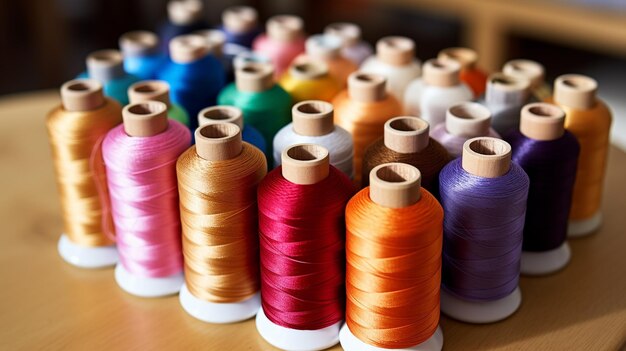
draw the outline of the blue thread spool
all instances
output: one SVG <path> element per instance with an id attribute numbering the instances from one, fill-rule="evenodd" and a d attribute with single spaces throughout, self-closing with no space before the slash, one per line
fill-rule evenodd
<path id="1" fill-rule="evenodd" d="M 119 51 L 110 49 L 94 51 L 88 55 L 86 62 L 87 72 L 81 73 L 77 78 L 91 78 L 100 81 L 103 85 L 103 90 L 105 95 L 118 101 L 123 106 L 129 103 L 127 91 L 130 86 L 140 80 L 138 77 L 127 73 L 124 69 L 122 55 Z"/>
<path id="2" fill-rule="evenodd" d="M 142 80 L 154 79 L 158 70 L 166 62 L 166 57 L 158 50 L 159 40 L 156 34 L 148 31 L 131 31 L 122 35 L 119 40 L 119 45 L 123 55 L 124 69 L 130 74 L 134 75 Z"/>

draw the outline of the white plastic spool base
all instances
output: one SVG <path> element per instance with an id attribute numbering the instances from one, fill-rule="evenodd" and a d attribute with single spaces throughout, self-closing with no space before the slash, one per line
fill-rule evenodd
<path id="1" fill-rule="evenodd" d="M 522 251 L 521 260 L 521 273 L 527 275 L 544 275 L 556 272 L 562 269 L 569 263 L 571 256 L 571 251 L 567 242 L 565 242 L 557 248 L 548 251 L 538 252 Z"/>
<path id="2" fill-rule="evenodd" d="M 181 286 L 184 282 L 184 276 L 182 271 L 178 273 L 165 277 L 145 277 L 136 275 L 126 270 L 122 264 L 118 263 L 115 269 L 115 278 L 118 285 L 125 291 L 133 295 L 143 297 L 159 297 L 177 294 L 179 291 Z"/>
<path id="3" fill-rule="evenodd" d="M 393 349 L 382 348 L 370 345 L 365 343 L 356 337 L 350 330 L 345 323 L 340 332 L 340 341 L 342 348 L 346 351 L 384 351 L 388 350 L 399 351 L 438 351 L 442 350 L 444 340 L 442 331 L 440 327 L 438 327 L 433 335 L 429 339 L 418 345 L 407 348 Z"/>
<path id="4" fill-rule="evenodd" d="M 568 237 L 573 238 L 579 237 L 583 237 L 591 234 L 595 232 L 601 226 L 602 222 L 602 214 L 599 210 L 598 212 L 588 219 L 584 220 L 570 220 L 568 223 Z"/>
<path id="5" fill-rule="evenodd" d="M 512 315 L 519 307 L 521 303 L 521 292 L 518 286 L 512 293 L 505 297 L 494 301 L 482 302 L 462 300 L 442 289 L 441 292 L 441 309 L 444 314 L 460 321 L 471 323 L 490 323 L 502 320 Z"/>
<path id="6" fill-rule="evenodd" d="M 261 304 L 260 292 L 247 299 L 239 302 L 229 303 L 215 303 L 200 299 L 191 294 L 184 283 L 180 290 L 179 300 L 184 310 L 189 314 L 195 318 L 205 322 L 222 324 L 238 322 L 249 319 L 256 314 Z"/>
<path id="7" fill-rule="evenodd" d="M 256 328 L 260 335 L 269 343 L 278 348 L 288 351 L 312 351 L 323 350 L 336 345 L 339 341 L 339 334 L 341 326 L 343 322 L 341 321 L 323 329 L 315 330 L 298 330 L 283 327 L 275 324 L 268 319 L 261 306 L 256 317 Z"/>
<path id="8" fill-rule="evenodd" d="M 75 266 L 83 268 L 100 268 L 114 266 L 118 261 L 118 256 L 116 246 L 112 245 L 99 247 L 92 247 L 79 245 L 74 243 L 64 234 L 62 234 L 58 242 L 58 251 L 61 257 L 67 262 Z"/>

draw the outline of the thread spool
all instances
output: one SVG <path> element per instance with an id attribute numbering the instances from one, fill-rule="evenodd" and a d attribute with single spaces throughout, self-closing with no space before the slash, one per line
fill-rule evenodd
<path id="1" fill-rule="evenodd" d="M 178 293 L 183 281 L 180 237 L 181 233 L 175 172 L 175 160 L 191 144 L 191 136 L 187 127 L 175 121 L 167 121 L 167 104 L 157 101 L 149 101 L 127 105 L 122 112 L 124 123 L 109 131 L 103 142 L 103 159 L 107 169 L 107 180 L 111 202 L 111 211 L 116 233 L 116 241 L 120 259 L 115 270 L 115 278 L 118 285 L 128 293 L 143 297 L 160 297 Z M 158 204 L 158 206 L 145 206 L 149 203 Z"/>
<path id="2" fill-rule="evenodd" d="M 571 255 L 569 246 L 566 241 L 568 216 L 570 210 L 579 152 L 579 145 L 574 135 L 564 130 L 565 113 L 557 106 L 545 103 L 533 103 L 525 106 L 522 110 L 519 131 L 511 133 L 507 139 L 513 150 L 512 159 L 523 168 L 530 178 L 530 184 L 524 231 L 523 249 L 521 259 L 521 274 L 540 275 L 556 272 L 567 265 Z"/>
<path id="3" fill-rule="evenodd" d="M 356 24 L 344 22 L 330 23 L 325 29 L 324 34 L 331 36 L 334 36 L 342 40 L 342 46 L 341 55 L 350 60 L 358 66 L 362 64 L 364 60 L 373 54 L 373 49 L 371 45 L 365 41 L 361 39 L 361 28 Z"/>
<path id="4" fill-rule="evenodd" d="M 248 126 L 244 126 L 243 113 L 239 108 L 231 106 L 219 106 L 215 106 L 206 108 L 201 111 L 198 116 L 198 122 L 200 126 L 217 123 L 231 123 L 236 125 L 241 129 L 242 139 L 247 142 L 255 146 L 264 153 L 266 152 L 266 144 L 263 136 L 259 131 L 252 127 Z"/>
<path id="5" fill-rule="evenodd" d="M 519 125 L 520 113 L 523 106 L 529 102 L 530 92 L 529 93 L 530 81 L 526 78 L 510 76 L 502 73 L 495 73 L 489 76 L 488 82 L 486 87 L 485 104 L 492 114 L 492 126 L 501 136 L 506 137 L 507 134 L 518 129 Z"/>
<path id="6" fill-rule="evenodd" d="M 425 62 L 423 66 L 423 77 L 410 83 L 406 89 L 404 97 L 404 112 L 410 115 L 418 116 L 434 126 L 445 121 L 445 116 L 448 108 L 458 103 L 472 100 L 473 96 L 472 92 L 465 84 L 461 82 L 459 73 L 461 67 L 456 61 L 432 59 Z"/>
<path id="7" fill-rule="evenodd" d="M 274 167 L 281 165 L 281 155 L 283 150 L 295 144 L 307 143 L 319 145 L 329 150 L 330 156 L 330 163 L 349 177 L 353 179 L 353 145 L 352 136 L 344 129 L 333 124 L 334 110 L 332 104 L 318 100 L 311 100 L 301 102 L 293 106 L 292 111 L 292 122 L 281 129 L 274 138 Z"/>
<path id="8" fill-rule="evenodd" d="M 106 183 L 106 176 L 101 157 L 101 141 L 109 130 L 122 122 L 121 108 L 117 102 L 104 97 L 102 84 L 92 79 L 80 79 L 67 82 L 61 88 L 61 104 L 48 114 L 46 124 L 51 147 L 64 224 L 64 230 L 58 243 L 59 254 L 67 263 L 84 268 L 98 268 L 115 265 L 118 258 L 116 249 L 106 231 L 112 228 L 110 214 L 106 211 L 108 198 Z"/>
<path id="9" fill-rule="evenodd" d="M 243 112 L 244 123 L 257 129 L 264 136 L 266 147 L 266 156 L 268 160 L 272 160 L 272 143 L 274 136 L 282 127 L 290 122 L 292 100 L 290 95 L 273 80 L 273 67 L 268 64 L 249 63 L 235 70 L 235 81 L 223 89 L 218 98 L 218 104 L 239 107 Z"/>
<path id="10" fill-rule="evenodd" d="M 450 107 L 446 112 L 446 117 L 445 122 L 437 125 L 433 128 L 430 134 L 432 138 L 438 141 L 448 152 L 453 159 L 461 156 L 464 142 L 472 138 L 486 136 L 497 138 L 501 138 L 499 134 L 491 127 L 491 112 L 487 108 L 480 104 L 472 102 L 463 102 Z"/>
<path id="11" fill-rule="evenodd" d="M 353 191 L 350 181 L 345 175 L 329 164 L 328 150 L 320 146 L 311 144 L 297 144 L 283 151 L 282 165 L 268 174 L 259 187 L 259 226 L 261 253 L 262 306 L 256 317 L 256 328 L 263 338 L 275 347 L 287 350 L 321 350 L 332 346 L 338 342 L 338 336 L 343 317 L 344 285 L 344 243 L 345 233 L 344 208 Z"/>
<path id="12" fill-rule="evenodd" d="M 477 66 L 478 58 L 478 54 L 473 50 L 469 48 L 459 47 L 452 47 L 440 51 L 438 55 L 438 59 L 444 61 L 455 61 L 461 65 L 460 76 L 461 81 L 465 83 L 473 91 L 474 98 L 478 98 L 484 94 L 487 80 L 487 74 Z"/>
<path id="13" fill-rule="evenodd" d="M 392 96 L 385 92 L 386 79 L 380 75 L 355 72 L 348 78 L 348 88 L 337 95 L 332 103 L 335 109 L 335 121 L 337 125 L 345 129 L 352 135 L 354 143 L 354 181 L 357 186 L 361 183 L 361 171 L 363 155 L 367 146 L 379 138 L 383 136 L 383 126 L 388 119 L 402 114 L 402 108 L 399 102 Z"/>
<path id="14" fill-rule="evenodd" d="M 364 61 L 360 68 L 360 72 L 378 74 L 384 76 L 387 80 L 387 92 L 393 96 L 402 103 L 405 90 L 409 83 L 420 76 L 421 72 L 421 62 L 415 58 L 415 42 L 409 38 L 396 36 L 397 37 L 385 37 L 379 40 L 376 45 L 376 55 L 370 57 Z"/>
<path id="15" fill-rule="evenodd" d="M 149 101 L 158 101 L 166 104 L 168 109 L 167 114 L 169 118 L 177 121 L 189 127 L 189 118 L 185 110 L 179 105 L 171 103 L 169 96 L 169 86 L 166 81 L 152 80 L 144 80 L 130 86 L 128 90 L 128 97 L 131 104 Z"/>
<path id="16" fill-rule="evenodd" d="M 334 98 L 341 89 L 341 85 L 329 73 L 328 65 L 321 61 L 314 60 L 305 56 L 299 56 L 292 64 L 280 79 L 279 83 L 291 96 L 294 103 L 309 100 L 321 100 L 329 102 Z"/>
<path id="17" fill-rule="evenodd" d="M 458 320 L 473 323 L 491 323 L 507 318 L 517 310 L 521 302 L 521 293 L 518 287 L 523 226 L 529 183 L 528 177 L 520 166 L 511 162 L 511 146 L 503 140 L 487 137 L 469 139 L 464 145 L 462 157 L 451 162 L 440 173 L 441 204 L 444 210 L 444 240 L 441 301 L 441 311 L 447 315 Z"/>
<path id="18" fill-rule="evenodd" d="M 169 44 L 172 39 L 178 36 L 189 34 L 197 30 L 209 27 L 209 25 L 204 18 L 204 6 L 202 1 L 198 0 L 170 0 L 167 4 L 167 11 L 168 19 L 161 27 L 159 31 L 159 36 L 161 39 L 161 52 L 167 54 L 170 49 Z"/>
<path id="19" fill-rule="evenodd" d="M 411 165 L 419 169 L 422 186 L 435 196 L 439 197 L 439 172 L 450 160 L 448 153 L 438 142 L 429 137 L 429 124 L 420 118 L 407 116 L 400 116 L 388 120 L 384 125 L 384 136 L 370 145 L 366 150 L 363 159 L 362 186 L 368 186 L 369 175 L 373 169 L 382 164 L 391 163 L 403 163 Z"/>
<path id="20" fill-rule="evenodd" d="M 159 39 L 155 33 L 148 31 L 131 31 L 122 35 L 119 40 L 119 44 L 123 57 L 123 65 L 125 71 L 143 80 L 154 79 L 157 71 L 165 62 L 166 58 L 163 54 L 159 52 Z"/>
<path id="21" fill-rule="evenodd" d="M 140 80 L 138 77 L 127 73 L 124 69 L 122 54 L 118 50 L 107 49 L 93 52 L 88 55 L 86 61 L 87 71 L 76 78 L 86 78 L 95 79 L 101 82 L 103 86 L 104 95 L 114 99 L 122 105 L 128 104 L 128 98 L 126 92 L 129 86 Z"/>
<path id="22" fill-rule="evenodd" d="M 530 85 L 531 95 L 538 101 L 542 101 L 548 98 L 552 95 L 551 88 L 545 83 L 545 70 L 542 64 L 535 61 L 524 59 L 517 59 L 506 62 L 501 72 L 510 76 L 521 77 L 530 80 Z"/>
<path id="23" fill-rule="evenodd" d="M 568 236 L 573 237 L 584 236 L 592 233 L 598 229 L 602 223 L 601 204 L 609 144 L 610 131 L 612 119 L 610 110 L 604 102 L 596 96 L 597 90 L 597 82 L 593 79 L 584 75 L 569 74 L 558 77 L 555 81 L 554 96 L 546 102 L 553 102 L 565 111 L 565 128 L 576 136 L 580 144 L 580 153 L 578 164 L 568 228 Z"/>
<path id="24" fill-rule="evenodd" d="M 335 36 L 321 35 L 312 35 L 307 40 L 305 44 L 306 50 L 306 55 L 313 60 L 325 62 L 328 67 L 329 74 L 339 85 L 341 89 L 345 88 L 347 81 L 349 75 L 357 70 L 358 66 L 354 63 L 341 55 L 342 41 Z"/>
<path id="25" fill-rule="evenodd" d="M 176 163 L 183 233 L 183 252 L 185 259 L 185 283 L 181 289 L 180 302 L 187 313 L 200 320 L 212 323 L 230 323 L 245 320 L 255 315 L 260 305 L 258 265 L 257 186 L 267 171 L 267 164 L 261 151 L 242 140 L 239 127 L 231 123 L 212 123 L 198 128 L 195 133 L 196 144 L 181 155 Z"/>
<path id="26" fill-rule="evenodd" d="M 216 29 L 204 29 L 191 33 L 202 36 L 207 41 L 210 48 L 209 53 L 211 55 L 220 61 L 227 76 L 227 82 L 232 82 L 234 78 L 233 61 L 235 55 L 243 51 L 247 51 L 246 47 L 242 47 L 235 44 L 228 44 L 226 35 L 223 31 Z"/>
<path id="27" fill-rule="evenodd" d="M 261 32 L 261 30 L 258 24 L 258 13 L 254 8 L 246 6 L 233 6 L 224 10 L 222 14 L 222 24 L 221 29 L 226 36 L 226 42 L 251 48 L 253 41 Z"/>
<path id="28" fill-rule="evenodd" d="M 226 82 L 226 75 L 220 60 L 209 54 L 213 49 L 210 42 L 201 36 L 193 34 L 174 37 L 170 42 L 170 60 L 159 73 L 159 79 L 166 81 L 170 86 L 170 97 L 173 102 L 181 105 L 189 116 L 197 116 L 200 110 L 206 107 L 215 105 L 217 96 Z M 196 118 L 190 118 L 190 130 L 194 130 L 198 127 Z"/>
<path id="29" fill-rule="evenodd" d="M 375 167 L 369 175 L 371 185 L 361 191 L 351 199 L 346 208 L 346 242 L 347 264 L 346 274 L 347 302 L 346 323 L 340 333 L 340 342 L 345 351 L 364 350 L 380 351 L 393 349 L 430 351 L 443 349 L 443 334 L 438 325 L 439 317 L 439 293 L 441 278 L 441 259 L 443 210 L 434 197 L 427 191 L 420 188 L 420 171 L 413 166 L 401 163 L 387 163 Z M 392 266 L 381 262 L 393 262 Z"/>
<path id="30" fill-rule="evenodd" d="M 270 18 L 267 22 L 266 27 L 266 33 L 257 36 L 252 45 L 253 51 L 260 53 L 265 56 L 269 57 L 274 65 L 276 78 L 281 77 L 283 73 L 289 66 L 294 59 L 305 51 L 304 22 L 300 17 L 288 15 L 279 15 Z"/>

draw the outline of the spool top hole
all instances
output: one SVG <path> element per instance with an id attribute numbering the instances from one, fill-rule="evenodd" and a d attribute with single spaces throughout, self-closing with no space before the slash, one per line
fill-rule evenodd
<path id="1" fill-rule="evenodd" d="M 218 123 L 216 124 L 210 124 L 205 126 L 200 129 L 200 134 L 204 137 L 211 139 L 221 139 L 234 136 L 238 133 L 239 129 L 236 125 L 228 123 Z"/>
<path id="2" fill-rule="evenodd" d="M 321 102 L 308 102 L 297 105 L 297 109 L 298 111 L 305 114 L 317 114 L 330 112 L 332 110 L 332 106 L 330 106 Z"/>
<path id="3" fill-rule="evenodd" d="M 418 118 L 400 118 L 394 120 L 390 122 L 389 126 L 393 129 L 398 131 L 407 132 L 421 131 L 428 128 L 428 123 Z"/>
<path id="4" fill-rule="evenodd" d="M 463 103 L 454 106 L 450 108 L 450 113 L 455 117 L 468 120 L 485 119 L 490 117 L 490 113 L 486 108 L 482 108 L 482 106 L 477 106 L 473 103 L 465 104 L 467 103 Z"/>
<path id="5" fill-rule="evenodd" d="M 81 92 L 90 90 L 92 87 L 91 88 L 88 84 L 81 82 L 77 82 L 79 83 L 74 83 L 67 86 L 67 89 L 72 91 Z"/>
<path id="6" fill-rule="evenodd" d="M 220 120 L 218 121 L 229 120 L 238 117 L 238 112 L 233 109 L 228 108 L 224 107 L 220 107 L 222 108 L 217 108 L 206 110 L 202 113 L 202 117 L 207 119 L 214 120 Z"/>
<path id="7" fill-rule="evenodd" d="M 303 145 L 297 145 L 292 147 L 287 151 L 287 155 L 291 158 L 295 160 L 302 161 L 310 161 L 321 160 L 326 156 L 327 152 L 324 148 L 316 145 L 308 144 Z"/>
<path id="8" fill-rule="evenodd" d="M 420 176 L 418 170 L 414 167 L 408 165 L 402 164 L 389 164 L 377 170 L 376 177 L 386 182 L 393 183 L 401 183 L 406 182 L 413 181 Z"/>
<path id="9" fill-rule="evenodd" d="M 483 138 L 472 141 L 469 145 L 469 148 L 473 151 L 479 154 L 487 156 L 491 156 L 502 155 L 506 154 L 508 149 L 504 141 L 492 138 Z"/>
<path id="10" fill-rule="evenodd" d="M 530 107 L 528 111 L 537 116 L 542 117 L 557 117 L 561 114 L 560 113 L 559 109 L 555 108 L 552 108 L 552 106 L 540 105 L 536 105 L 538 106 L 534 106 Z"/>
<path id="11" fill-rule="evenodd" d="M 130 112 L 137 115 L 148 115 L 162 112 L 164 104 L 160 103 L 143 102 L 141 103 L 135 104 L 129 107 L 128 110 Z"/>

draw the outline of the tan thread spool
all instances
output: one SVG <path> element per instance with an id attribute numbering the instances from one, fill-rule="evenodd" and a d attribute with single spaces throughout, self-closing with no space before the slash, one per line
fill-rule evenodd
<path id="1" fill-rule="evenodd" d="M 557 106 L 546 103 L 532 103 L 524 106 L 521 111 L 520 124 L 520 132 L 527 137 L 531 139 L 546 141 L 558 139 L 563 136 L 565 130 L 564 126 L 565 118 L 565 112 Z"/>
<path id="2" fill-rule="evenodd" d="M 448 61 L 436 59 L 430 59 L 424 63 L 422 70 L 423 70 L 423 79 L 424 83 L 431 86 L 444 87 L 448 87 L 455 86 L 460 84 L 460 71 L 461 67 L 459 63 L 455 61 L 449 60 Z"/>
<path id="3" fill-rule="evenodd" d="M 379 60 L 384 63 L 395 66 L 402 66 L 410 63 L 413 61 L 415 54 L 415 45 L 414 41 L 408 38 L 399 36 L 392 36 L 388 37 L 385 37 L 379 40 L 376 45 L 376 55 Z"/>
<path id="4" fill-rule="evenodd" d="M 236 69 L 235 74 L 235 83 L 238 90 L 244 92 L 261 92 L 270 89 L 275 85 L 274 76 L 274 69 L 272 64 L 266 63 L 261 63 L 249 62 Z"/>
<path id="5" fill-rule="evenodd" d="M 158 80 L 146 80 L 135 83 L 128 88 L 128 96 L 131 104 L 149 101 L 159 101 L 165 104 L 168 108 L 172 105 L 169 96 L 169 85 L 167 82 Z"/>
<path id="6" fill-rule="evenodd" d="M 327 149 L 321 146 L 313 144 L 297 144 L 285 149 L 281 153 L 282 175 L 285 179 L 295 184 L 304 185 L 316 184 L 328 177 L 329 173 L 329 153 Z"/>
<path id="7" fill-rule="evenodd" d="M 469 173 L 480 177 L 491 178 L 499 177 L 505 174 L 509 171 L 511 163 L 511 146 L 506 142 L 500 139 L 489 137 L 478 137 L 466 141 L 463 146 L 462 161 L 462 168 Z"/>
<path id="8" fill-rule="evenodd" d="M 384 126 L 384 145 L 391 150 L 399 153 L 408 154 L 416 153 L 420 152 L 426 148 L 430 142 L 429 135 L 429 124 L 425 121 L 416 117 L 406 116 L 402 116 L 389 119 Z"/>
<path id="9" fill-rule="evenodd" d="M 460 47 L 453 47 L 442 50 L 438 55 L 438 59 L 442 61 L 451 61 L 459 63 L 462 69 L 471 69 L 475 67 L 478 60 L 478 54 L 473 50 L 468 48 Z"/>
<path id="10" fill-rule="evenodd" d="M 196 0 L 170 0 L 167 5 L 168 19 L 173 23 L 179 25 L 188 25 L 200 20 L 202 18 L 203 6 L 202 1 Z"/>
<path id="11" fill-rule="evenodd" d="M 155 33 L 148 31 L 137 30 L 139 31 L 131 31 L 122 35 L 119 40 L 119 45 L 124 56 L 143 56 L 156 54 L 158 52 L 159 38 Z"/>
<path id="12" fill-rule="evenodd" d="M 101 83 L 94 79 L 79 79 L 69 81 L 62 85 L 61 90 L 61 99 L 63 108 L 67 111 L 89 111 L 98 109 L 105 104 L 105 98 L 103 94 L 103 88 Z"/>
<path id="13" fill-rule="evenodd" d="M 468 137 L 488 136 L 491 122 L 491 112 L 487 108 L 480 104 L 472 102 L 464 102 L 449 108 L 446 113 L 445 127 L 447 132 L 452 135 Z"/>
<path id="14" fill-rule="evenodd" d="M 198 122 L 201 127 L 209 124 L 222 123 L 231 123 L 236 125 L 243 130 L 243 114 L 242 110 L 238 108 L 233 106 L 218 105 L 202 109 L 198 114 Z"/>
<path id="15" fill-rule="evenodd" d="M 288 42 L 303 36 L 304 21 L 300 17 L 289 15 L 279 15 L 270 18 L 267 22 L 266 26 L 267 36 L 273 40 Z"/>
<path id="16" fill-rule="evenodd" d="M 170 57 L 174 62 L 183 64 L 192 62 L 200 59 L 206 56 L 211 51 L 211 47 L 208 41 L 202 36 L 195 34 L 189 34 L 187 35 L 181 35 L 171 39 L 169 45 Z"/>
<path id="17" fill-rule="evenodd" d="M 222 14 L 222 22 L 226 30 L 235 33 L 246 33 L 255 28 L 258 24 L 258 13 L 254 8 L 247 6 L 233 6 L 224 10 Z"/>
<path id="18" fill-rule="evenodd" d="M 370 181 L 369 196 L 372 201 L 384 207 L 393 208 L 400 208 L 407 207 L 418 202 L 421 196 L 420 188 L 421 180 L 421 173 L 416 167 L 402 163 L 387 163 L 379 165 L 372 169 L 369 176 Z"/>
<path id="19" fill-rule="evenodd" d="M 168 128 L 167 107 L 164 103 L 157 101 L 146 101 L 125 106 L 122 111 L 124 131 L 131 137 L 147 137 L 156 135 L 163 132 Z"/>
<path id="20" fill-rule="evenodd" d="M 348 96 L 353 100 L 363 102 L 374 102 L 384 100 L 386 96 L 386 78 L 382 75 L 358 72 L 353 72 L 348 78 Z"/>
<path id="21" fill-rule="evenodd" d="M 198 128 L 194 133 L 196 145 L 195 146 L 197 155 L 201 158 L 208 161 L 221 161 L 231 159 L 239 155 L 242 150 L 242 142 L 241 129 L 236 125 L 232 123 L 211 123 Z"/>
<path id="22" fill-rule="evenodd" d="M 96 79 L 102 82 L 105 82 L 126 75 L 123 66 L 123 58 L 121 53 L 118 50 L 106 49 L 104 50 L 99 50 L 91 53 L 87 56 L 86 63 L 88 73 L 90 78 Z"/>

